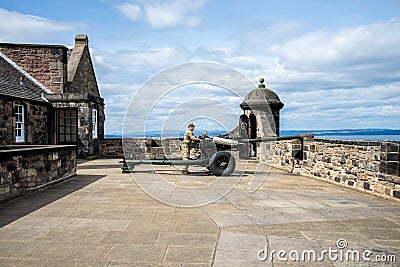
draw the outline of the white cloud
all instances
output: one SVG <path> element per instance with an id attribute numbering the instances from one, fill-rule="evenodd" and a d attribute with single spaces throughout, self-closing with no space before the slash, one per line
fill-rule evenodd
<path id="1" fill-rule="evenodd" d="M 400 76 L 400 64 L 397 60 L 400 56 L 400 50 L 396 45 L 399 38 L 398 23 L 395 19 L 370 25 L 351 27 L 333 32 L 315 32 L 291 39 L 286 36 L 280 47 L 272 43 L 266 46 L 264 53 L 260 51 L 234 51 L 223 47 L 217 48 L 205 46 L 192 50 L 183 45 L 165 46 L 148 49 L 119 51 L 115 54 L 101 55 L 98 60 L 118 72 L 125 73 L 128 80 L 143 82 L 152 75 L 166 67 L 193 60 L 208 60 L 228 64 L 244 73 L 256 83 L 260 77 L 264 77 L 267 86 L 276 92 L 285 104 L 282 114 L 282 129 L 309 127 L 314 128 L 352 128 L 375 127 L 400 128 L 400 121 L 391 119 L 394 114 L 399 114 Z"/>
<path id="2" fill-rule="evenodd" d="M 282 126 L 287 129 L 302 128 L 325 129 L 353 128 L 379 127 L 396 129 L 400 127 L 400 122 L 391 118 L 400 116 L 400 82 L 365 87 L 349 88 L 340 88 L 328 90 L 300 91 L 286 92 L 281 94 L 281 100 L 286 104 L 282 111 Z"/>
<path id="3" fill-rule="evenodd" d="M 149 0 L 124 0 L 114 6 L 128 20 L 145 24 L 154 29 L 173 29 L 162 34 L 143 27 L 130 35 L 115 28 L 110 17 L 102 20 L 115 31 L 109 33 L 106 26 L 100 33 L 108 35 L 99 39 L 99 31 L 93 33 L 96 50 L 90 49 L 101 93 L 106 103 L 106 131 L 118 131 L 122 122 L 126 107 L 133 95 L 142 84 L 153 75 L 169 66 L 196 60 L 212 61 L 227 64 L 243 72 L 256 83 L 260 77 L 264 77 L 267 86 L 276 92 L 285 104 L 282 114 L 283 128 L 299 128 L 305 125 L 324 128 L 357 127 L 385 127 L 400 128 L 398 117 L 400 116 L 400 60 L 400 19 L 395 19 L 369 24 L 352 26 L 335 30 L 327 28 L 320 30 L 323 26 L 307 24 L 306 20 L 302 21 L 291 20 L 275 23 L 272 17 L 265 20 L 235 15 L 235 19 L 230 17 L 229 8 L 215 21 L 209 21 L 216 27 L 208 28 L 208 23 L 198 28 L 195 35 L 188 35 L 187 27 L 194 27 L 202 22 L 202 14 L 207 0 Z M 10 42 L 71 44 L 71 37 L 87 25 L 81 23 L 55 21 L 51 19 L 0 9 L 0 42 Z M 166 102 L 160 106 L 160 110 L 165 110 L 174 103 Z M 113 39 L 108 49 L 103 48 L 110 39 L 110 35 Z M 248 21 L 256 21 L 259 28 L 250 25 Z M 223 24 L 222 17 L 227 18 L 230 24 Z M 171 98 L 171 101 L 179 102 L 179 98 Z M 225 5 L 212 3 L 211 7 Z M 309 30 L 318 26 L 318 32 Z M 226 102 L 234 102 L 226 96 Z M 173 44 L 177 40 L 182 44 Z M 234 24 L 240 19 L 240 24 Z"/>
<path id="4" fill-rule="evenodd" d="M 270 47 L 272 51 L 278 54 L 289 64 L 296 67 L 301 70 L 321 70 L 345 68 L 358 66 L 363 67 L 368 61 L 367 69 L 371 63 L 381 63 L 382 60 L 387 60 L 386 64 L 392 62 L 400 56 L 400 50 L 398 45 L 400 42 L 400 21 L 397 19 L 374 24 L 358 26 L 346 28 L 336 32 L 322 31 L 310 33 L 288 41 L 282 44 L 276 44 Z"/>
<path id="5" fill-rule="evenodd" d="M 193 27 L 198 25 L 201 20 L 199 16 L 198 11 L 202 9 L 206 2 L 206 0 L 172 0 L 170 1 L 152 1 L 140 2 L 136 4 L 132 3 L 124 3 L 116 6 L 119 11 L 123 13 L 125 17 L 133 21 L 142 20 L 152 28 L 159 29 L 169 28 L 179 26 L 186 26 Z"/>
<path id="6" fill-rule="evenodd" d="M 0 42 L 27 42 L 39 41 L 43 42 L 43 39 L 49 39 L 49 36 L 56 34 L 64 33 L 69 31 L 73 31 L 76 27 L 84 27 L 84 24 L 72 23 L 63 23 L 32 15 L 24 14 L 18 12 L 10 11 L 0 8 L 0 16 L 2 23 L 0 23 Z"/>
<path id="7" fill-rule="evenodd" d="M 116 6 L 116 7 L 120 12 L 124 14 L 125 17 L 133 21 L 136 21 L 140 19 L 142 15 L 142 10 L 140 6 L 136 4 L 128 3 L 123 3 L 121 4 Z"/>

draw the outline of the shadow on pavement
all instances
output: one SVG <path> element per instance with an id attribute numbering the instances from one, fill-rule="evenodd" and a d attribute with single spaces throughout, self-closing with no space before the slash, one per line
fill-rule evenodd
<path id="1" fill-rule="evenodd" d="M 120 169 L 122 165 L 123 164 L 105 164 L 103 165 L 78 165 L 78 167 L 77 168 L 81 170 L 86 169 L 103 169 L 118 168 Z"/>
<path id="2" fill-rule="evenodd" d="M 57 184 L 43 190 L 35 192 L 31 192 L 17 198 L 4 203 L 0 205 L 0 228 L 11 223 L 16 220 L 47 205 L 72 193 L 79 190 L 100 179 L 105 177 L 105 175 L 79 175 L 74 178 Z"/>

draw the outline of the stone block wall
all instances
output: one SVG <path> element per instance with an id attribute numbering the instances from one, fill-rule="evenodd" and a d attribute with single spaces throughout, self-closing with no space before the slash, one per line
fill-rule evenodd
<path id="1" fill-rule="evenodd" d="M 164 150 L 165 156 L 169 158 L 178 158 L 182 157 L 181 148 L 181 140 L 180 140 L 177 138 L 166 138 L 161 140 L 162 142 L 162 146 Z"/>
<path id="2" fill-rule="evenodd" d="M 125 153 L 126 159 L 160 158 L 166 157 L 169 158 L 177 158 L 182 157 L 180 146 L 180 140 L 177 138 L 154 139 L 138 138 L 107 138 L 101 140 L 100 145 L 100 157 L 110 157 L 123 158 Z"/>
<path id="3" fill-rule="evenodd" d="M 147 149 L 146 146 L 146 139 L 140 138 L 128 138 L 122 140 L 122 147 L 124 155 L 126 159 L 136 159 L 145 158 Z"/>
<path id="4" fill-rule="evenodd" d="M 81 101 L 83 102 L 75 103 L 78 109 L 78 115 L 77 113 L 78 119 L 78 138 L 85 148 L 89 148 L 89 142 L 91 134 L 91 127 L 92 129 L 91 122 L 91 111 L 89 107 L 89 102 L 85 102 Z"/>
<path id="5" fill-rule="evenodd" d="M 392 197 L 400 198 L 399 155 L 399 144 L 383 142 L 353 141 L 330 140 L 316 139 L 305 139 L 302 147 L 299 140 L 280 141 L 267 143 L 261 143 L 259 148 L 262 152 L 258 154 L 261 163 L 270 164 L 275 167 L 300 175 L 313 177 L 340 184 L 358 189 Z"/>
<path id="6" fill-rule="evenodd" d="M 99 101 L 100 98 L 94 96 L 87 93 L 77 94 L 66 94 L 54 95 L 45 95 L 56 109 L 72 108 L 77 110 L 78 136 L 78 156 L 83 158 L 100 155 L 100 141 L 104 135 L 104 106 L 93 102 L 87 102 L 87 100 Z M 98 109 L 98 138 L 93 138 L 92 133 L 92 109 Z M 55 133 L 54 131 L 54 138 L 56 138 Z"/>
<path id="7" fill-rule="evenodd" d="M 8 44 L 2 43 L 0 46 L 0 52 L 4 54 L 34 78 L 54 93 L 62 93 L 67 80 L 67 53 L 68 49 L 64 46 L 56 45 L 45 45 L 23 44 Z"/>
<path id="8" fill-rule="evenodd" d="M 5 99 L 0 99 L 0 145 L 10 145 L 15 143 L 15 135 L 14 137 L 15 124 L 14 105 L 17 104 L 23 105 L 25 109 L 24 111 L 25 115 L 24 122 L 25 120 L 25 140 L 24 144 L 33 144 L 37 145 L 49 143 L 49 106 L 41 104 L 35 104 L 32 102 L 19 100 Z"/>
<path id="9" fill-rule="evenodd" d="M 15 140 L 13 133 L 14 133 L 14 124 L 15 124 L 13 112 L 13 105 L 12 101 L 0 99 L 0 145 L 11 145 Z"/>
<path id="10" fill-rule="evenodd" d="M 21 146 L 15 145 L 13 146 L 6 146 L 0 147 L 0 202 L 2 202 L 25 193 L 28 191 L 37 189 L 47 185 L 72 177 L 76 175 L 76 146 L 71 145 L 67 146 Z"/>
<path id="11" fill-rule="evenodd" d="M 67 77 L 71 81 L 68 85 L 65 90 L 66 93 L 90 93 L 94 95 L 99 95 L 98 87 L 92 63 L 88 46 L 80 44 L 75 44 L 75 49 L 79 50 L 80 57 L 79 58 L 79 62 L 70 62 L 70 64 L 77 64 L 75 73 L 73 77 Z M 74 61 L 74 58 L 69 59 Z M 72 75 L 71 71 L 69 74 Z"/>
<path id="12" fill-rule="evenodd" d="M 33 144 L 37 145 L 42 144 L 49 144 L 49 130 L 50 110 L 49 112 L 50 107 L 41 105 L 37 105 L 30 103 L 26 103 L 27 117 L 27 132 L 26 139 L 28 144 Z"/>
<path id="13" fill-rule="evenodd" d="M 107 139 L 102 139 L 100 143 L 100 157 L 107 158 L 123 158 L 122 138 L 105 138 Z"/>
<path id="14" fill-rule="evenodd" d="M 384 142 L 381 146 L 381 155 L 380 172 L 383 173 L 391 175 L 400 176 L 400 161 L 399 157 L 400 151 L 400 144 L 396 143 Z"/>

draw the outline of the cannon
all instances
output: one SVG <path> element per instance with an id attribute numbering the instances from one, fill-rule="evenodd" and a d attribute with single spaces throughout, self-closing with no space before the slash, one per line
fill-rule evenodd
<path id="1" fill-rule="evenodd" d="M 239 137 L 232 139 L 217 137 L 210 137 L 206 134 L 203 134 L 200 138 L 201 142 L 197 145 L 200 151 L 200 156 L 194 159 L 184 160 L 181 158 L 167 158 L 165 157 L 161 159 L 125 159 L 119 163 L 122 163 L 122 172 L 131 172 L 136 165 L 146 164 L 153 165 L 167 165 L 171 166 L 180 165 L 198 166 L 205 167 L 213 174 L 217 176 L 228 176 L 235 170 L 236 164 L 235 158 L 229 151 L 223 150 L 226 147 L 231 147 L 239 145 L 237 144 L 250 143 L 265 142 L 296 139 L 311 138 L 315 135 L 308 133 L 294 136 L 272 137 L 254 138 L 252 139 Z"/>
<path id="2" fill-rule="evenodd" d="M 125 159 L 122 161 L 123 165 L 122 168 L 123 172 L 131 172 L 136 165 L 146 164 L 155 165 L 170 165 L 168 166 L 182 165 L 197 166 L 206 167 L 213 174 L 217 176 L 225 175 L 229 175 L 234 171 L 236 164 L 235 160 L 232 154 L 227 151 L 219 150 L 218 149 L 215 142 L 218 138 L 210 138 L 207 134 L 203 134 L 200 138 L 201 141 L 196 145 L 195 145 L 190 148 L 198 148 L 200 152 L 200 156 L 197 158 L 193 158 L 188 160 L 184 160 L 181 158 L 167 158 L 165 157 L 161 159 Z M 231 146 L 237 144 L 237 142 L 230 139 L 226 139 Z"/>

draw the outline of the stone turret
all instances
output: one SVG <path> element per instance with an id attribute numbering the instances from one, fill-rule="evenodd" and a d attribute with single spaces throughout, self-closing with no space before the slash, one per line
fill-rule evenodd
<path id="1" fill-rule="evenodd" d="M 240 118 L 240 126 L 243 131 L 245 127 L 246 132 L 242 132 L 242 135 L 248 135 L 249 138 L 253 138 L 271 136 L 279 136 L 280 118 L 280 109 L 282 109 L 284 105 L 280 100 L 277 94 L 270 89 L 266 88 L 264 84 L 264 79 L 260 77 L 258 88 L 254 89 L 247 94 L 240 106 L 243 109 L 244 113 Z M 254 157 L 257 153 L 257 143 L 250 146 L 250 155 Z"/>
<path id="2" fill-rule="evenodd" d="M 280 109 L 282 109 L 284 105 L 280 100 L 277 94 L 273 91 L 265 87 L 264 80 L 263 78 L 260 78 L 260 83 L 257 88 L 253 90 L 247 94 L 244 100 L 240 105 L 244 112 L 249 118 L 251 120 L 252 115 L 256 116 L 257 122 L 261 125 L 249 125 L 249 127 L 254 126 L 258 129 L 258 134 L 250 131 L 251 137 L 263 137 L 266 135 L 275 135 L 279 136 L 280 116 Z M 267 120 L 269 123 L 269 125 L 262 125 L 267 122 L 264 117 L 261 117 L 261 115 L 267 116 Z"/>

